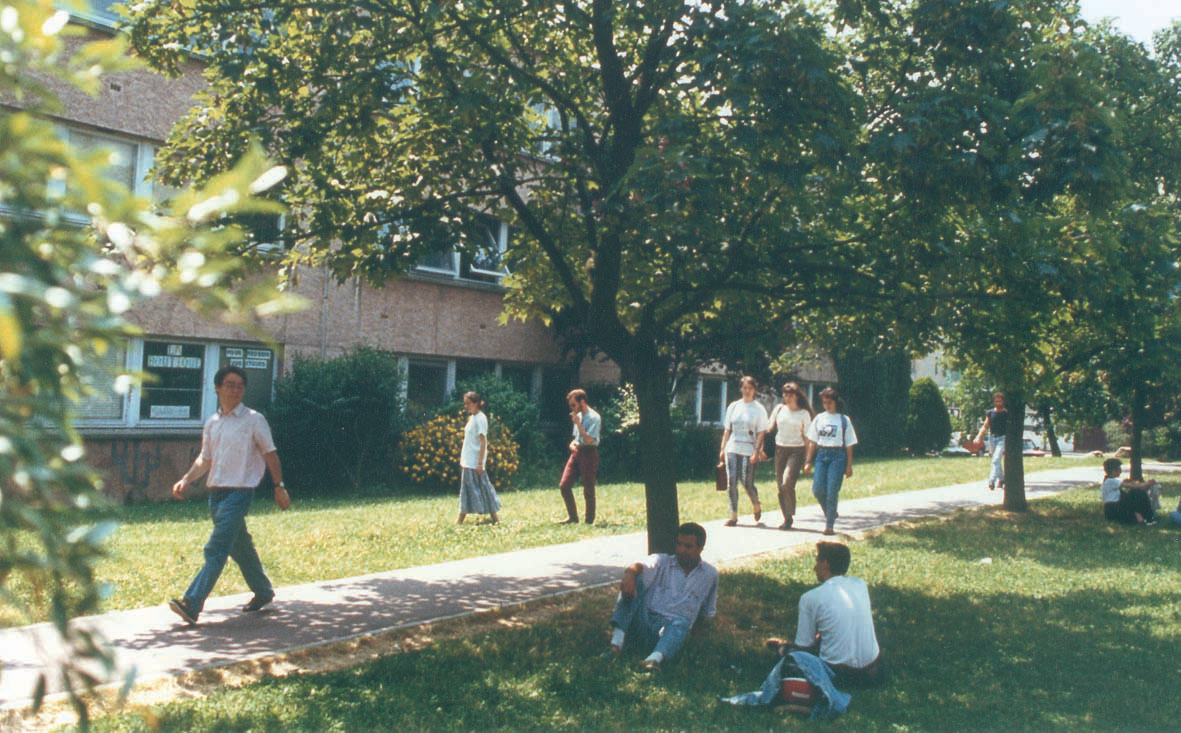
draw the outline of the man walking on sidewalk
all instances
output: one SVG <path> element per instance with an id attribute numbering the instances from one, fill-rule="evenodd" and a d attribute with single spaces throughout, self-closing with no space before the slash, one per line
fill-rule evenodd
<path id="1" fill-rule="evenodd" d="M 245 612 L 258 611 L 274 599 L 274 589 L 265 572 L 245 523 L 256 487 L 268 469 L 275 486 L 275 502 L 285 511 L 290 503 L 283 480 L 281 467 L 268 423 L 262 415 L 242 404 L 246 381 L 245 371 L 232 365 L 220 368 L 213 379 L 220 408 L 206 422 L 203 431 L 201 452 L 191 467 L 171 489 L 175 498 L 182 499 L 188 485 L 208 472 L 209 506 L 214 528 L 204 549 L 204 564 L 181 599 L 169 600 L 169 608 L 189 624 L 195 624 L 207 598 L 230 557 L 237 563 L 254 596 L 241 610 Z"/>
<path id="2" fill-rule="evenodd" d="M 576 477 L 581 477 L 585 506 L 585 520 L 587 524 L 594 524 L 596 512 L 595 488 L 599 460 L 598 449 L 601 431 L 601 419 L 599 414 L 588 405 L 586 391 L 574 388 L 567 396 L 573 427 L 573 438 L 569 446 L 569 456 L 560 480 L 559 487 L 568 515 L 560 524 L 577 524 L 579 520 L 577 508 L 572 490 Z"/>

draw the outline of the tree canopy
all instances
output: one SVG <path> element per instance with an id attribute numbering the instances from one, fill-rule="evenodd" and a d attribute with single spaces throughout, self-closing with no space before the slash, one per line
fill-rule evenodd
<path id="1" fill-rule="evenodd" d="M 537 317 L 553 324 L 571 349 L 602 352 L 615 361 L 638 395 L 651 546 L 670 550 L 677 521 L 669 400 L 672 369 L 769 349 L 797 333 L 822 336 L 838 324 L 892 344 L 922 345 L 953 332 L 964 351 L 1000 370 L 1031 361 L 1045 308 L 1060 298 L 1063 266 L 1083 256 L 1070 248 L 1071 212 L 1116 199 L 1125 173 L 1116 120 L 1095 92 L 1099 55 L 1078 44 L 1080 21 L 1065 0 L 939 0 L 843 2 L 813 10 L 793 2 L 649 2 L 498 0 L 458 3 L 394 0 L 312 5 L 292 0 L 153 0 L 137 5 L 130 30 L 138 52 L 165 69 L 194 52 L 208 63 L 209 89 L 174 133 L 160 164 L 172 181 L 211 177 L 255 139 L 293 172 L 279 194 L 290 206 L 287 265 L 324 264 L 339 276 L 384 282 L 442 247 L 457 247 L 467 262 L 507 267 L 507 317 Z M 513 227 L 506 251 L 493 251 L 473 219 L 493 215 Z"/>

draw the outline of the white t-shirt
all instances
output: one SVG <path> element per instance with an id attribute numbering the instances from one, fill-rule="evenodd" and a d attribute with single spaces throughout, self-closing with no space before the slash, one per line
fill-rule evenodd
<path id="1" fill-rule="evenodd" d="M 866 667 L 878 657 L 880 650 L 875 633 L 868 590 L 864 581 L 854 577 L 839 575 L 830 578 L 821 585 L 803 594 L 799 603 L 799 619 L 795 641 L 796 646 L 808 647 L 814 644 L 818 634 L 820 638 L 819 658 L 828 663 L 845 665 L 859 669 Z"/>
<path id="2" fill-rule="evenodd" d="M 261 480 L 266 468 L 264 456 L 276 450 L 268 423 L 261 414 L 240 403 L 230 413 L 217 412 L 205 421 L 200 458 L 212 464 L 205 484 L 210 488 L 254 488 Z"/>
<path id="3" fill-rule="evenodd" d="M 1118 477 L 1109 477 L 1104 479 L 1101 485 L 1101 498 L 1103 503 L 1118 502 L 1121 496 L 1121 490 L 1122 480 Z"/>
<path id="4" fill-rule="evenodd" d="M 780 402 L 772 411 L 770 419 L 776 426 L 776 432 L 775 441 L 776 445 L 786 447 L 803 447 L 805 443 L 806 433 L 812 419 L 808 411 L 802 409 L 793 410 Z"/>
<path id="5" fill-rule="evenodd" d="M 725 448 L 725 452 L 746 456 L 753 456 L 758 434 L 767 430 L 770 424 L 765 408 L 757 401 L 746 402 L 741 399 L 731 403 L 727 409 L 723 428 L 730 430 L 730 436 Z"/>
<path id="6" fill-rule="evenodd" d="M 830 413 L 826 411 L 818 413 L 812 421 L 807 432 L 808 439 L 816 443 L 820 447 L 829 448 L 833 447 L 854 446 L 858 441 L 851 421 L 846 416 L 843 424 L 841 413 Z"/>
<path id="7" fill-rule="evenodd" d="M 480 462 L 480 445 L 479 436 L 484 435 L 487 441 L 488 425 L 487 418 L 483 412 L 478 412 L 470 416 L 465 427 L 463 446 L 461 451 L 460 464 L 462 468 L 485 468 L 484 464 Z"/>

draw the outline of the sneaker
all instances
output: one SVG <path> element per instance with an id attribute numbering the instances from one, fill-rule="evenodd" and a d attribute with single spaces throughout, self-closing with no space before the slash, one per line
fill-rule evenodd
<path id="1" fill-rule="evenodd" d="M 640 662 L 640 667 L 647 672 L 655 672 L 660 670 L 661 664 L 659 661 L 650 658 L 646 658 Z"/>
<path id="2" fill-rule="evenodd" d="M 241 611 L 246 613 L 259 611 L 272 602 L 274 598 L 274 594 L 273 594 L 264 598 L 257 595 L 254 595 L 250 601 L 241 608 Z"/>
<path id="3" fill-rule="evenodd" d="M 1157 524 L 1157 521 L 1154 517 L 1153 519 L 1149 519 L 1144 522 L 1144 526 L 1149 527 L 1153 526 Z"/>
<path id="4" fill-rule="evenodd" d="M 168 605 L 171 610 L 189 625 L 196 625 L 198 614 L 191 611 L 186 602 L 180 599 L 170 599 Z"/>

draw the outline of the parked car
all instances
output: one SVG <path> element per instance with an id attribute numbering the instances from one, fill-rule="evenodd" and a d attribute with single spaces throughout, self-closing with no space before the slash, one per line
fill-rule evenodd
<path id="1" fill-rule="evenodd" d="M 1023 456 L 1041 457 L 1047 455 L 1046 451 L 1038 448 L 1030 438 L 1024 438 L 1023 443 Z"/>
<path id="2" fill-rule="evenodd" d="M 942 456 L 953 457 L 971 457 L 979 454 L 971 451 L 964 447 L 956 440 L 952 439 L 947 446 L 940 452 Z"/>

